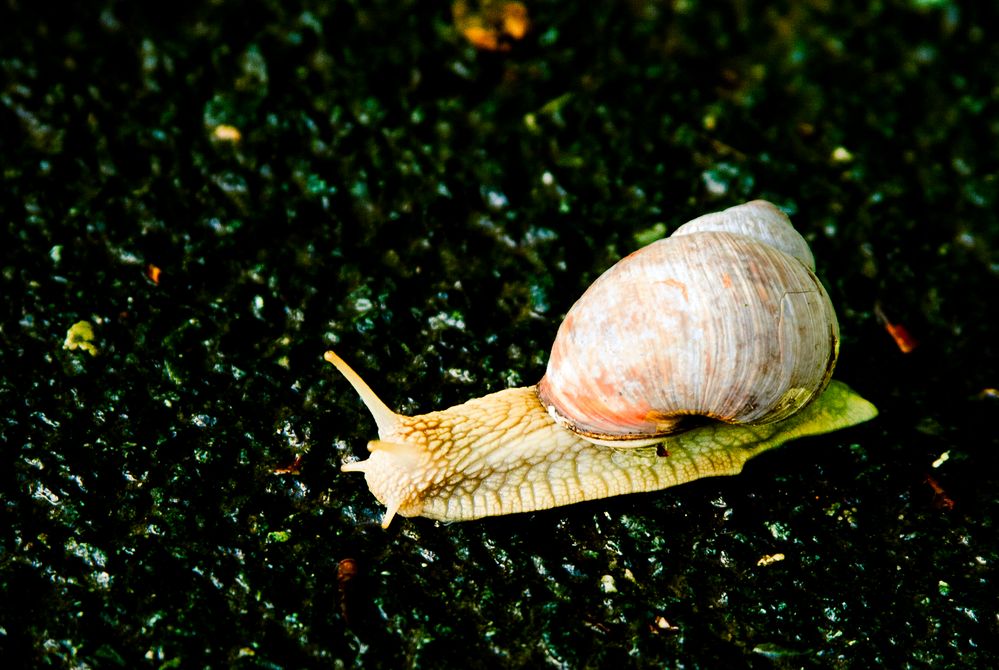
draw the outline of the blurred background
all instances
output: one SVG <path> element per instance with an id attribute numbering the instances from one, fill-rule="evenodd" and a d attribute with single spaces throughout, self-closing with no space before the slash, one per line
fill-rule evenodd
<path id="1" fill-rule="evenodd" d="M 993 667 L 999 663 L 996 334 L 999 167 L 999 12 L 993 3 L 905 0 L 866 3 L 385 1 L 97 2 L 61 6 L 5 0 L 0 8 L 0 211 L 4 241 L 0 258 L 0 487 L 0 655 L 6 668 L 676 667 L 703 668 Z M 534 513 L 456 524 L 401 518 L 382 531 L 381 509 L 360 477 L 339 474 L 341 463 L 363 456 L 376 427 L 350 388 L 321 357 L 333 345 L 398 412 L 417 414 L 541 378 L 558 321 L 587 285 L 616 260 L 695 216 L 758 197 L 782 206 L 809 241 L 838 312 L 843 338 L 837 376 L 880 407 L 879 419 L 846 431 L 804 440 L 754 459 L 740 476 Z"/>

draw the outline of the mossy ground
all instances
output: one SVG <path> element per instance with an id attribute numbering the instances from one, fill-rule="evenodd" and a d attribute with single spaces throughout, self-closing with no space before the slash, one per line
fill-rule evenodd
<path id="1" fill-rule="evenodd" d="M 822 2 L 530 3 L 531 31 L 504 52 L 477 51 L 457 30 L 446 2 L 186 2 L 163 4 L 104 2 L 75 6 L 8 1 L 0 21 L 0 211 L 3 221 L 0 428 L 3 524 L 0 539 L 0 651 L 5 667 L 749 667 L 994 667 L 999 660 L 997 485 L 995 300 L 999 155 L 999 18 L 990 4 L 899 1 L 844 6 Z M 802 441 L 754 460 L 742 476 L 534 514 L 449 525 L 399 519 L 385 532 L 362 480 L 338 473 L 343 459 L 361 454 L 375 427 L 345 383 L 321 359 L 333 344 L 393 407 L 411 414 L 540 378 L 558 319 L 589 282 L 621 255 L 699 214 L 758 196 L 782 205 L 809 239 L 840 316 L 844 339 L 837 375 L 878 405 L 881 418 L 857 429 Z M 915 351 L 903 355 L 876 316 L 876 306 L 919 339 Z M 63 347 L 80 321 L 92 324 L 91 349 Z"/>

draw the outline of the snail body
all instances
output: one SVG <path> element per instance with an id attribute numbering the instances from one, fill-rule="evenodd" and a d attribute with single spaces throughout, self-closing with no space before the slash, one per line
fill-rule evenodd
<path id="1" fill-rule="evenodd" d="M 751 456 L 795 438 L 843 428 L 873 418 L 877 409 L 839 382 L 830 382 L 839 347 L 838 325 L 829 297 L 815 276 L 811 251 L 783 213 L 768 202 L 756 201 L 690 221 L 671 235 L 627 256 L 596 280 L 569 311 L 556 336 L 545 377 L 535 386 L 503 390 L 439 411 L 407 418 L 390 410 L 352 369 L 331 351 L 325 357 L 350 381 L 376 420 L 379 439 L 369 443 L 370 458 L 342 466 L 344 472 L 362 472 L 374 496 L 388 507 L 382 525 L 386 526 L 396 514 L 453 521 L 535 510 L 620 494 L 661 489 L 701 477 L 737 473 Z"/>

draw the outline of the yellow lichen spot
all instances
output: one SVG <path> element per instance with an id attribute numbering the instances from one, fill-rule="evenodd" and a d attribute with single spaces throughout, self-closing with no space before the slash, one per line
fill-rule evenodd
<path id="1" fill-rule="evenodd" d="M 852 153 L 843 146 L 838 146 L 831 152 L 831 158 L 834 163 L 845 163 L 850 162 L 853 158 Z"/>
<path id="2" fill-rule="evenodd" d="M 93 326 L 87 321 L 79 321 L 72 326 L 67 332 L 66 338 L 64 342 L 64 349 L 71 350 L 81 349 L 95 356 L 100 352 L 94 343 L 95 337 Z"/>
<path id="3" fill-rule="evenodd" d="M 781 553 L 775 553 L 762 556 L 757 562 L 757 566 L 767 566 L 785 560 L 785 554 Z"/>
<path id="4" fill-rule="evenodd" d="M 936 468 L 940 467 L 949 460 L 950 456 L 950 451 L 948 450 L 942 453 L 937 459 L 932 462 L 931 467 Z"/>
<path id="5" fill-rule="evenodd" d="M 241 131 L 233 125 L 222 124 L 215 127 L 213 134 L 217 140 L 235 143 L 241 140 Z"/>

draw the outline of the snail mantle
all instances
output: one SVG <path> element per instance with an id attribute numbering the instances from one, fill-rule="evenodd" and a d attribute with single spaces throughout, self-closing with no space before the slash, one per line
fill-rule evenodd
<path id="1" fill-rule="evenodd" d="M 839 430 L 875 418 L 877 409 L 841 382 L 831 380 L 839 349 L 838 323 L 829 296 L 814 273 L 814 260 L 807 244 L 782 211 L 766 201 L 754 201 L 689 221 L 668 237 L 632 253 L 599 277 L 570 309 L 558 330 L 544 377 L 534 386 L 502 390 L 443 410 L 411 417 L 392 412 L 351 368 L 331 350 L 325 356 L 354 387 L 376 422 L 379 438 L 368 443 L 369 459 L 343 464 L 343 472 L 362 472 L 373 495 L 387 507 L 382 524 L 387 527 L 396 514 L 452 521 L 539 510 L 611 496 L 662 489 L 703 477 L 737 474 L 749 458 L 796 438 Z"/>

